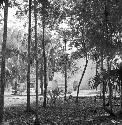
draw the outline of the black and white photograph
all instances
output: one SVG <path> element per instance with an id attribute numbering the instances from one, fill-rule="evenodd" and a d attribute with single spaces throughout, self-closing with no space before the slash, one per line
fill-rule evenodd
<path id="1" fill-rule="evenodd" d="M 0 125 L 122 125 L 122 0 L 0 0 Z"/>

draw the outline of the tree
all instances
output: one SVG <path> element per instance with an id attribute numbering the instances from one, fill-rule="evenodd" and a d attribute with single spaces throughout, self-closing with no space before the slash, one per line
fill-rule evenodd
<path id="1" fill-rule="evenodd" d="M 44 80 L 44 75 L 43 74 L 44 70 L 43 72 L 44 65 L 43 67 L 43 63 L 42 59 L 43 60 L 41 55 L 41 60 L 42 58 L 40 65 L 41 65 L 39 69 L 39 74 L 40 82 L 41 94 L 42 96 L 43 94 L 43 90 Z"/>
<path id="2" fill-rule="evenodd" d="M 120 97 L 120 111 L 117 113 L 120 118 L 121 118 L 122 114 L 122 61 L 119 65 L 119 74 L 120 86 L 120 94 L 121 92 Z"/>
<path id="3" fill-rule="evenodd" d="M 6 53 L 6 48 L 7 34 L 7 24 L 8 10 L 8 0 L 3 1 L 5 2 L 4 13 L 4 31 L 3 36 L 2 51 L 2 58 L 1 62 L 2 60 L 1 65 L 1 75 L 0 80 L 1 78 L 0 87 L 0 123 L 1 125 L 3 120 L 4 114 L 4 92 L 5 78 L 5 59 L 6 55 L 5 57 Z"/>
<path id="4" fill-rule="evenodd" d="M 82 0 L 84 1 L 74 2 L 77 4 L 71 4 L 73 5 L 71 20 L 71 25 L 73 28 L 73 37 L 78 38 L 80 32 L 82 31 L 80 30 L 83 26 L 85 21 L 86 27 L 85 26 L 86 32 L 86 38 L 88 39 L 86 43 L 87 45 L 91 46 L 91 49 L 95 47 L 99 55 L 99 59 L 101 59 L 101 72 L 103 72 L 103 61 L 106 57 L 111 55 L 111 59 L 115 52 L 116 52 L 119 45 L 118 39 L 113 39 L 113 35 L 114 37 L 117 31 L 117 33 L 122 32 L 120 31 L 121 13 L 120 1 L 104 1 L 100 0 L 92 1 L 94 0 L 87 1 L 89 0 Z M 103 80 L 103 85 L 101 84 L 103 87 L 103 104 L 105 107 L 105 97 L 104 99 L 105 93 L 104 95 L 105 91 L 104 82 Z M 105 5 L 106 4 L 108 5 Z"/>
<path id="5" fill-rule="evenodd" d="M 31 36 L 31 8 L 32 0 L 29 0 L 29 20 L 28 33 L 28 64 L 27 77 L 27 112 L 30 112 L 31 111 L 30 102 L 30 50 Z"/>
<path id="6" fill-rule="evenodd" d="M 112 107 L 113 109 L 112 104 L 112 85 L 110 77 L 108 79 L 109 92 L 109 98 L 110 110 L 112 113 Z M 108 72 L 111 71 L 111 63 L 109 59 L 109 57 L 107 60 Z"/>
<path id="7" fill-rule="evenodd" d="M 88 62 L 88 58 L 86 54 L 86 61 L 84 69 L 81 77 L 78 85 L 77 95 L 76 99 L 76 103 L 78 103 L 78 97 L 80 86 L 81 83 L 85 73 L 87 66 Z"/>
<path id="8" fill-rule="evenodd" d="M 35 124 L 37 125 L 41 125 L 39 124 L 38 113 L 38 49 L 37 36 L 37 2 L 38 1 L 34 0 L 34 10 L 35 24 L 35 54 L 36 68 L 36 115 Z"/>
<path id="9" fill-rule="evenodd" d="M 77 95 L 76 99 L 76 103 L 78 103 L 78 96 L 80 88 L 80 85 L 84 76 L 88 63 L 88 57 L 86 45 L 85 43 L 85 39 L 83 39 L 83 48 L 82 48 L 85 54 L 85 59 L 86 61 L 83 72 L 81 76 L 80 80 L 78 84 Z M 81 35 L 85 38 L 83 35 L 85 34 L 83 34 Z M 83 32 L 84 32 L 84 31 L 83 30 Z"/>
<path id="10" fill-rule="evenodd" d="M 46 6 L 45 2 L 42 2 L 42 17 L 43 15 L 42 22 L 43 31 L 43 35 L 42 38 L 43 36 L 42 44 L 43 52 L 44 66 L 44 98 L 43 107 L 46 108 L 47 92 L 47 61 L 45 51 L 45 38 L 44 40 L 45 36 L 44 38 L 45 34 L 45 12 Z"/>
<path id="11" fill-rule="evenodd" d="M 64 100 L 66 101 L 67 88 L 67 59 L 68 55 L 67 54 L 63 55 L 65 56 L 65 62 L 64 60 L 65 64 L 64 70 L 65 72 L 65 93 Z M 67 40 L 65 39 L 64 38 L 65 48 L 65 52 L 66 50 L 66 44 Z"/>

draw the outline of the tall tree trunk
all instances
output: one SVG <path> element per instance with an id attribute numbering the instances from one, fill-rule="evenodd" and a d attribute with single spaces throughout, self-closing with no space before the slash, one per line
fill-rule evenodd
<path id="1" fill-rule="evenodd" d="M 40 85 L 41 91 L 41 95 L 43 95 L 43 89 L 44 79 L 43 70 L 43 66 L 41 62 L 40 74 L 40 78 L 39 76 L 40 80 Z"/>
<path id="2" fill-rule="evenodd" d="M 29 21 L 28 34 L 28 65 L 27 78 L 27 112 L 30 112 L 31 111 L 30 102 L 30 53 L 31 39 L 31 8 L 32 0 L 29 0 Z"/>
<path id="3" fill-rule="evenodd" d="M 120 79 L 119 77 L 120 81 L 120 111 L 122 115 L 122 61 L 120 64 L 119 75 Z"/>
<path id="4" fill-rule="evenodd" d="M 78 97 L 80 86 L 81 83 L 85 73 L 88 63 L 87 53 L 86 56 L 86 63 L 81 77 L 78 85 L 77 95 L 76 99 L 76 103 L 78 103 Z"/>
<path id="5" fill-rule="evenodd" d="M 16 77 L 17 87 L 17 91 L 18 89 L 19 77 L 19 71 L 18 71 L 20 64 L 20 56 L 18 52 L 17 56 L 17 69 L 16 73 L 17 72 Z M 19 39 L 19 33 L 18 31 L 17 38 L 17 47 L 18 51 L 20 50 Z M 17 94 L 17 93 L 16 92 L 16 94 Z"/>
<path id="6" fill-rule="evenodd" d="M 107 7 L 108 3 L 107 2 L 109 1 L 105 0 L 105 12 L 104 10 L 105 14 L 105 19 L 104 20 L 105 26 L 105 30 L 106 36 L 105 34 L 106 37 L 106 41 L 105 39 L 106 45 L 108 41 L 108 16 Z M 115 115 L 112 111 L 112 109 L 109 110 L 109 109 L 105 107 L 105 93 L 106 87 L 104 79 L 104 76 L 103 78 L 103 107 L 107 113 L 108 112 L 111 116 L 115 116 Z M 110 102 L 108 103 L 111 103 L 110 108 L 112 108 L 112 102 L 111 98 L 112 94 L 112 90 L 110 80 L 109 82 L 109 87 L 110 91 L 109 100 Z M 101 49 L 101 54 L 104 55 L 102 54 L 103 52 L 102 47 Z M 101 71 L 103 71 L 103 67 L 102 69 L 103 66 L 101 66 Z M 107 49 L 107 45 L 105 46 Z M 101 62 L 103 63 L 103 61 Z M 102 57 L 103 57 L 104 56 L 102 56 Z M 103 65 L 104 64 L 102 64 L 102 65 Z M 110 66 L 109 65 L 109 67 L 110 67 Z"/>
<path id="7" fill-rule="evenodd" d="M 36 67 L 36 115 L 35 124 L 38 125 L 39 125 L 38 111 L 38 47 L 37 34 L 37 2 L 38 1 L 34 0 L 34 10 L 35 24 L 35 28 L 34 26 L 35 30 L 35 53 Z"/>
<path id="8" fill-rule="evenodd" d="M 109 82 L 108 80 L 109 84 L 108 82 L 109 88 L 109 98 L 110 110 L 112 113 L 112 107 L 113 109 L 112 102 L 112 84 L 110 80 L 110 76 L 109 78 Z M 109 59 L 107 59 L 108 72 L 110 72 L 111 68 L 110 64 L 109 63 Z"/>
<path id="9" fill-rule="evenodd" d="M 45 44 L 44 35 L 45 31 L 44 33 L 45 27 L 45 20 L 44 15 L 45 15 L 44 10 L 45 8 L 43 7 L 45 7 L 43 2 L 42 8 L 43 20 L 42 27 L 43 25 L 43 41 L 42 39 L 43 52 L 44 66 L 44 98 L 43 107 L 46 108 L 47 92 L 47 64 L 45 50 Z"/>
<path id="10" fill-rule="evenodd" d="M 97 72 L 98 67 L 97 60 L 96 63 L 96 77 L 98 73 L 98 70 Z"/>
<path id="11" fill-rule="evenodd" d="M 98 63 L 96 59 L 96 77 L 98 74 Z M 97 87 L 96 85 L 96 89 L 97 91 Z"/>
<path id="12" fill-rule="evenodd" d="M 101 91 L 102 91 L 102 98 L 103 98 L 103 107 L 105 108 L 105 89 L 107 88 L 105 87 L 105 82 L 103 77 L 103 81 L 102 84 L 100 85 Z M 104 70 L 103 70 L 103 53 L 101 49 L 101 72 L 104 72 Z M 101 48 L 102 49 L 102 48 Z"/>
<path id="13" fill-rule="evenodd" d="M 0 123 L 1 125 L 3 120 L 4 114 L 4 92 L 5 78 L 5 59 L 6 55 L 5 57 L 6 53 L 6 48 L 7 34 L 7 24 L 8 10 L 8 0 L 4 0 L 5 4 L 4 11 L 4 31 L 3 36 L 2 51 L 2 55 L 1 70 L 1 75 L 0 90 Z"/>
<path id="14" fill-rule="evenodd" d="M 67 55 L 65 54 L 65 93 L 64 100 L 66 101 L 67 88 Z M 64 40 L 65 46 L 65 51 L 66 53 L 66 41 L 67 43 L 66 39 Z"/>
<path id="15" fill-rule="evenodd" d="M 104 20 L 105 32 L 106 33 L 105 36 L 106 39 L 105 40 L 106 44 L 108 41 L 108 33 L 107 20 L 107 11 L 106 13 L 107 9 L 106 11 L 107 3 L 107 1 L 105 0 L 105 4 L 104 2 L 105 6 L 104 15 L 105 13 L 104 18 Z M 106 47 L 104 43 L 103 45 L 101 40 L 101 46 L 100 50 L 101 56 L 101 72 L 103 72 L 103 50 L 102 46 Z M 103 106 L 105 109 L 105 88 L 106 90 L 105 84 L 104 77 L 103 80 L 102 88 L 103 100 Z"/>
<path id="16" fill-rule="evenodd" d="M 120 105 L 121 105 L 120 109 L 122 113 L 122 80 L 121 79 L 120 92 L 121 92 L 121 94 L 120 94 Z M 121 74 L 122 75 L 122 74 Z M 122 77 L 122 76 L 121 77 Z"/>
<path id="17" fill-rule="evenodd" d="M 17 95 L 17 79 L 15 79 L 15 88 L 14 95 Z"/>

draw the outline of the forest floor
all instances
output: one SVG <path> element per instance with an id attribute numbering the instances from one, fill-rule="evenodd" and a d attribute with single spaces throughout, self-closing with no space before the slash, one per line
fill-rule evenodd
<path id="1" fill-rule="evenodd" d="M 5 95 L 4 100 L 5 100 L 4 103 L 5 101 L 4 106 L 6 107 L 13 106 L 17 106 L 22 104 L 26 104 L 27 100 L 27 96 L 25 95 L 12 95 L 10 94 L 8 95 L 9 94 Z M 30 98 L 30 102 L 33 103 L 36 99 L 35 95 L 31 95 Z"/>
<path id="2" fill-rule="evenodd" d="M 40 125 L 122 125 L 122 120 L 111 117 L 103 110 L 102 105 L 102 100 L 100 99 L 98 99 L 95 103 L 93 98 L 85 98 L 79 99 L 79 103 L 76 105 L 74 100 L 72 99 L 67 99 L 69 100 L 64 102 L 64 101 L 60 99 L 61 100 L 58 99 L 55 104 L 53 104 L 49 102 L 46 109 L 42 107 L 43 101 L 42 97 L 40 97 L 39 98 L 39 103 L 38 118 L 39 116 Z M 21 96 L 5 95 L 5 115 L 4 120 L 6 124 L 3 125 L 33 125 L 35 120 L 35 112 L 28 114 L 25 112 L 26 108 L 26 96 Z M 31 96 L 31 106 L 33 111 L 35 111 L 35 100 L 36 100 L 35 96 Z M 118 106 L 114 106 L 114 110 L 115 112 L 119 110 L 120 107 Z M 114 101 L 113 103 L 118 103 L 118 101 Z"/>

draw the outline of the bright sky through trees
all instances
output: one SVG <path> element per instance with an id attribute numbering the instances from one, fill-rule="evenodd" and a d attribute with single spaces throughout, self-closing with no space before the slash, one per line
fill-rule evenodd
<path id="1" fill-rule="evenodd" d="M 22 19 L 23 20 L 17 19 L 15 13 L 16 15 L 17 8 L 15 7 L 13 8 L 8 8 L 8 27 L 10 28 L 14 28 L 12 29 L 17 28 L 22 30 L 24 28 L 24 31 L 27 32 L 28 32 L 27 28 L 24 27 L 25 22 L 25 21 L 26 20 Z M 3 10 L 2 9 L 0 10 L 1 14 L 1 18 L 5 17 L 4 16 Z M 4 27 L 3 26 L 3 20 L 1 24 L 0 23 L 0 28 Z"/>
<path id="2" fill-rule="evenodd" d="M 59 29 L 60 29 L 65 32 L 66 31 L 71 31 L 71 29 L 69 25 L 68 24 L 68 17 L 67 19 L 62 21 L 59 25 Z M 72 49 L 70 48 L 69 47 L 70 41 L 68 39 L 67 42 L 66 46 L 67 50 L 66 53 L 70 54 L 75 51 L 77 50 L 73 45 Z M 64 44 L 63 41 L 64 38 L 61 38 L 62 46 Z"/>
<path id="3" fill-rule="evenodd" d="M 26 20 L 22 19 L 17 19 L 15 13 L 16 15 L 17 8 L 15 7 L 13 8 L 8 8 L 8 27 L 10 28 L 14 28 L 12 29 L 17 28 L 20 30 L 24 30 L 24 32 L 28 32 L 28 27 L 24 27 L 25 23 L 27 22 L 27 18 L 24 19 Z M 68 25 L 68 20 L 64 20 L 66 21 L 62 21 L 59 25 L 59 28 L 63 30 L 71 30 L 69 26 Z M 70 41 L 67 41 L 67 47 L 66 45 L 67 51 L 65 51 L 69 54 L 70 54 L 78 49 L 74 48 L 76 47 L 69 48 Z M 57 31 L 51 31 L 52 37 L 55 38 L 56 38 L 58 34 Z M 62 46 L 64 46 L 63 43 L 63 38 L 60 38 L 61 43 L 62 41 Z M 4 17 L 3 11 L 1 8 L 2 15 L 0 16 Z M 2 29 L 3 25 L 3 20 L 1 25 L 0 23 L 0 26 Z"/>

